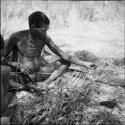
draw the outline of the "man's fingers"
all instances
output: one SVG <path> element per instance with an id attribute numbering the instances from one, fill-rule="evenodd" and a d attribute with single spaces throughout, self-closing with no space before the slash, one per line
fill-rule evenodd
<path id="1" fill-rule="evenodd" d="M 23 66 L 22 70 L 21 68 L 21 72 L 22 72 L 26 75 L 28 75 L 32 73 L 32 71 L 28 68 L 26 66 Z"/>
<path id="2" fill-rule="evenodd" d="M 25 66 L 26 72 L 29 74 L 33 73 L 32 72 L 30 69 Z"/>
<path id="3" fill-rule="evenodd" d="M 22 72 L 26 75 L 28 75 L 30 74 L 26 71 Z"/>
<path id="4" fill-rule="evenodd" d="M 97 67 L 97 65 L 93 64 L 91 64 L 90 67 L 96 69 Z"/>

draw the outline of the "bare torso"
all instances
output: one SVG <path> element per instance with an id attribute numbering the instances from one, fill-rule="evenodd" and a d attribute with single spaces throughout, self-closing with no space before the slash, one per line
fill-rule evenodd
<path id="1" fill-rule="evenodd" d="M 21 35 L 20 35 L 18 43 L 17 41 L 18 55 L 18 61 L 29 68 L 32 72 L 36 72 L 39 71 L 41 63 L 41 53 L 45 45 L 45 41 L 41 39 L 33 39 L 30 34 L 28 30 L 21 33 L 23 34 Z M 23 33 L 25 32 L 25 34 Z"/>

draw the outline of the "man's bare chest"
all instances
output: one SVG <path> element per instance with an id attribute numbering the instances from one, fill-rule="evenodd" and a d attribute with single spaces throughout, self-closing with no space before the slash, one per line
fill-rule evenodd
<path id="1" fill-rule="evenodd" d="M 35 39 L 37 40 L 34 40 L 30 38 L 25 38 L 21 40 L 20 40 L 17 45 L 20 53 L 24 54 L 22 55 L 31 56 L 39 56 L 40 55 L 42 50 L 45 45 L 45 42 L 41 40 Z"/>

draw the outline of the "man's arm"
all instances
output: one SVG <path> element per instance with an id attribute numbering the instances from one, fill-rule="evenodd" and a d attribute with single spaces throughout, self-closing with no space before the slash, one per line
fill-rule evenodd
<path id="1" fill-rule="evenodd" d="M 60 57 L 62 59 L 66 61 L 69 61 L 70 56 L 69 56 L 65 53 L 56 45 L 54 43 L 50 37 L 47 37 L 46 43 L 50 50 Z"/>
<path id="2" fill-rule="evenodd" d="M 50 50 L 60 57 L 60 58 L 64 60 L 72 63 L 77 65 L 82 66 L 86 68 L 91 68 L 91 67 L 93 64 L 94 63 L 82 61 L 77 59 L 77 58 L 70 56 L 63 52 L 59 47 L 55 45 L 53 41 L 52 41 L 50 37 L 48 37 L 46 42 L 47 46 L 51 49 Z"/>
<path id="3" fill-rule="evenodd" d="M 74 57 L 70 57 L 70 59 L 69 59 L 72 64 L 73 62 L 73 64 L 81 66 L 89 69 L 94 68 L 96 68 L 96 65 L 91 62 L 86 62 L 82 60 L 82 61 Z"/>
<path id="4" fill-rule="evenodd" d="M 5 47 L 1 52 L 1 57 L 7 57 L 11 52 L 15 45 L 17 44 L 18 40 L 18 39 L 14 33 L 13 36 L 12 34 L 8 41 L 6 46 Z"/>

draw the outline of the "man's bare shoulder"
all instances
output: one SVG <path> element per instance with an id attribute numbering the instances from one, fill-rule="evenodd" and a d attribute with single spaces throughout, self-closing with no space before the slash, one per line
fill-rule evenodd
<path id="1" fill-rule="evenodd" d="M 21 30 L 23 31 L 19 31 L 12 34 L 11 37 L 15 38 L 20 39 L 27 37 L 29 33 L 29 30 Z"/>
<path id="2" fill-rule="evenodd" d="M 21 30 L 23 31 L 18 31 L 14 33 L 12 33 L 10 37 L 8 37 L 10 38 L 6 40 L 5 45 L 6 46 L 15 46 L 13 45 L 18 43 L 17 42 L 21 41 L 26 38 L 28 37 L 29 30 Z"/>

